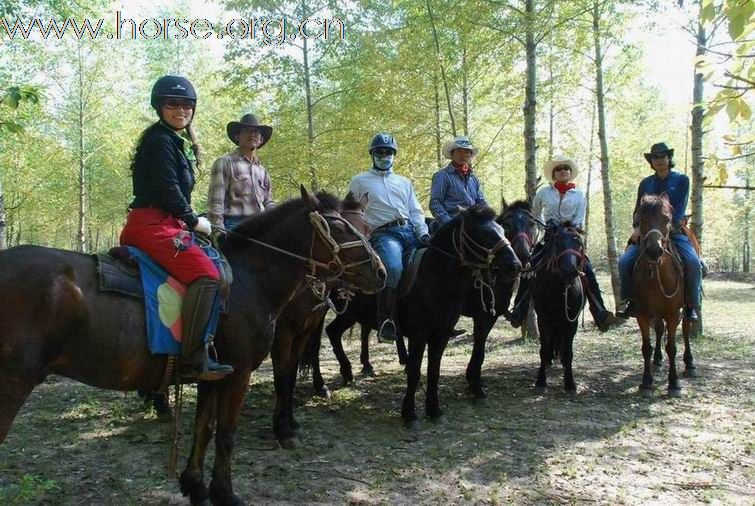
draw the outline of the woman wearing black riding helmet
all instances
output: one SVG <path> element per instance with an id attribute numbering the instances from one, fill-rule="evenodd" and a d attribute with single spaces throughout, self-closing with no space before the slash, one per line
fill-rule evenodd
<path id="1" fill-rule="evenodd" d="M 181 133 L 189 128 L 195 112 L 197 97 L 194 87 L 187 79 L 179 76 L 168 75 L 159 78 L 153 86 L 150 102 L 160 119 L 143 131 L 138 142 L 131 167 L 132 171 L 134 199 L 120 237 L 121 244 L 137 247 L 149 255 L 172 276 L 188 286 L 183 301 L 181 318 L 182 338 L 182 374 L 207 381 L 220 379 L 233 371 L 232 367 L 219 364 L 207 354 L 208 344 L 202 342 L 218 288 L 219 273 L 213 262 L 193 240 L 191 230 L 206 234 L 212 231 L 207 218 L 197 216 L 191 206 L 191 193 L 195 182 L 194 171 L 195 153 Z"/>

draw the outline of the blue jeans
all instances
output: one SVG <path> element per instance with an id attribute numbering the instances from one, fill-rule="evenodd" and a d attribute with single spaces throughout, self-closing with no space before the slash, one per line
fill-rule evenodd
<path id="1" fill-rule="evenodd" d="M 702 276 L 700 260 L 692 244 L 687 236 L 681 233 L 674 233 L 670 235 L 683 261 L 685 278 L 685 303 L 689 306 L 699 308 L 701 304 L 701 282 Z M 640 253 L 640 247 L 636 244 L 631 244 L 619 260 L 619 271 L 621 283 L 621 299 L 626 300 L 632 299 L 632 276 L 635 263 Z"/>
<path id="2" fill-rule="evenodd" d="M 224 227 L 226 230 L 230 230 L 234 228 L 243 220 L 248 216 L 224 216 Z"/>
<path id="3" fill-rule="evenodd" d="M 418 239 L 411 224 L 407 224 L 403 226 L 396 226 L 384 229 L 376 229 L 370 238 L 370 242 L 383 263 L 387 271 L 387 277 L 386 286 L 393 288 L 397 288 L 405 265 L 412 253 L 420 244 Z"/>

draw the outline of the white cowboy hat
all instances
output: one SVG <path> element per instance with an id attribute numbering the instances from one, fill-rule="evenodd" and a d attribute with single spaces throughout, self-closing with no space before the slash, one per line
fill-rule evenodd
<path id="1" fill-rule="evenodd" d="M 575 161 L 569 158 L 563 156 L 557 155 L 550 160 L 546 163 L 543 169 L 543 175 L 552 181 L 554 180 L 553 175 L 553 171 L 555 167 L 562 165 L 566 165 L 571 167 L 571 174 L 570 181 L 573 181 L 577 176 L 579 172 L 577 165 Z"/>
<path id="2" fill-rule="evenodd" d="M 445 143 L 442 148 L 442 153 L 444 157 L 448 159 L 452 159 L 451 151 L 458 148 L 467 149 L 472 151 L 472 155 L 475 156 L 479 153 L 479 149 L 474 147 L 468 137 L 464 136 L 457 136 L 452 140 Z"/>

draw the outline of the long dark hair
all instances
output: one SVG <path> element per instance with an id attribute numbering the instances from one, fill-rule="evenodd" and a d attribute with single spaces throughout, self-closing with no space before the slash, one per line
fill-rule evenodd
<path id="1" fill-rule="evenodd" d="M 142 131 L 137 142 L 133 156 L 131 160 L 130 169 L 133 173 L 135 169 L 137 161 L 141 161 L 144 155 L 143 150 L 143 145 L 145 140 L 154 130 L 162 126 L 173 129 L 164 122 L 161 117 L 161 119 L 157 121 Z M 188 136 L 191 143 L 191 148 L 194 153 L 196 160 L 197 177 L 199 177 L 199 172 L 201 165 L 202 150 L 198 144 L 195 130 L 193 127 L 193 123 L 190 122 L 184 130 Z"/>

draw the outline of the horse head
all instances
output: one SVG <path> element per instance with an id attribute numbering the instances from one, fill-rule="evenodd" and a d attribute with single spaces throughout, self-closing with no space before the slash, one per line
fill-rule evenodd
<path id="1" fill-rule="evenodd" d="M 511 204 L 507 204 L 504 198 L 502 201 L 502 211 L 495 221 L 503 227 L 505 234 L 518 258 L 522 265 L 526 265 L 529 261 L 531 256 L 531 251 L 534 246 L 537 232 L 538 221 L 532 212 L 531 204 L 524 200 L 520 200 L 516 201 Z"/>
<path id="2" fill-rule="evenodd" d="M 453 219 L 442 226 L 431 239 L 431 246 L 447 252 L 452 252 L 462 265 L 478 272 L 487 272 L 490 277 L 501 275 L 505 278 L 514 278 L 521 269 L 522 265 L 505 235 L 504 229 L 495 220 L 495 212 L 486 205 L 474 205 L 467 209 L 460 209 L 458 214 Z"/>
<path id="3" fill-rule="evenodd" d="M 584 251 L 583 231 L 569 223 L 561 224 L 557 224 L 550 222 L 546 229 L 546 241 L 550 246 L 551 252 L 551 256 L 550 260 L 552 269 L 556 270 L 565 282 L 570 282 L 576 279 L 582 272 L 583 265 L 586 258 Z"/>
<path id="4" fill-rule="evenodd" d="M 654 195 L 647 195 L 642 198 L 638 211 L 641 237 L 641 249 L 648 259 L 655 262 L 659 261 L 663 253 L 666 248 L 671 230 L 672 218 L 672 207 L 666 195 L 664 194 L 660 196 Z"/>

